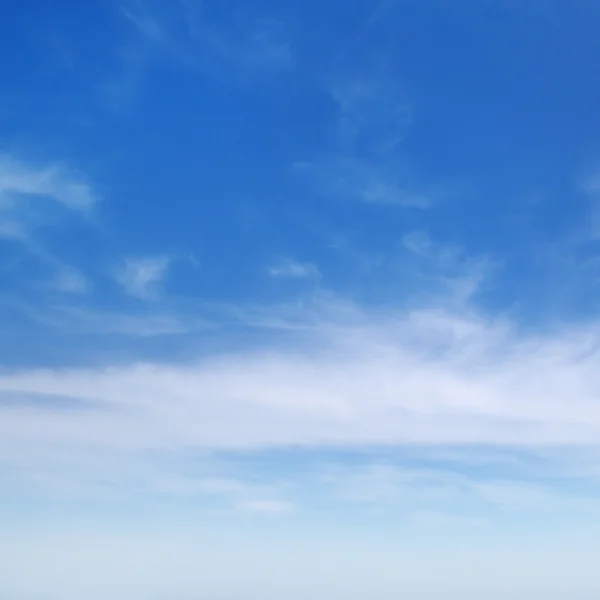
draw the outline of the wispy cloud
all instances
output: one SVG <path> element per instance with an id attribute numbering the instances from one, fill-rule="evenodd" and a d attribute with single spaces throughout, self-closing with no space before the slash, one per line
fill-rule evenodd
<path id="1" fill-rule="evenodd" d="M 595 501 L 593 491 L 580 489 L 578 493 L 573 493 L 568 484 L 568 477 L 558 477 L 551 481 L 534 481 L 511 473 L 510 478 L 498 478 L 493 468 L 478 472 L 470 472 L 459 469 L 437 468 L 405 464 L 375 463 L 373 464 L 347 466 L 336 464 L 325 467 L 323 476 L 324 484 L 330 487 L 332 494 L 341 501 L 378 507 L 391 506 L 402 508 L 405 513 L 420 518 L 424 512 L 434 514 L 443 507 L 446 516 L 462 520 L 477 515 L 480 519 L 475 524 L 482 524 L 484 518 L 488 518 L 497 511 L 509 513 L 545 513 L 575 509 L 600 511 L 600 504 Z M 591 484 L 594 490 L 598 482 Z"/>
<path id="2" fill-rule="evenodd" d="M 160 289 L 160 286 L 167 274 L 170 265 L 172 261 L 169 257 L 159 256 L 161 257 L 130 258 L 125 260 L 122 265 L 116 269 L 114 275 L 116 280 L 123 288 L 128 295 L 143 300 L 150 300 L 156 297 Z"/>
<path id="3" fill-rule="evenodd" d="M 460 314 L 440 308 L 409 311 L 405 314 L 378 314 L 332 306 L 329 311 L 336 319 L 321 317 L 320 322 L 304 332 L 301 347 L 278 340 L 276 348 L 260 348 L 180 366 L 155 364 L 123 366 L 107 369 L 21 371 L 0 377 L 0 391 L 65 395 L 87 401 L 117 403 L 123 409 L 102 420 L 60 415 L 50 420 L 14 410 L 0 420 L 5 440 L 16 438 L 79 444 L 91 440 L 116 446 L 152 447 L 177 440 L 182 447 L 217 448 L 276 447 L 297 444 L 359 445 L 364 444 L 506 444 L 515 446 L 581 444 L 595 444 L 600 431 L 600 417 L 594 391 L 600 385 L 596 367 L 600 336 L 596 324 L 541 335 L 520 333 L 511 323 L 468 312 Z"/>
<path id="4" fill-rule="evenodd" d="M 65 305 L 48 305 L 41 308 L 28 307 L 20 301 L 14 310 L 23 314 L 39 325 L 51 327 L 55 332 L 65 335 L 94 335 L 139 338 L 149 338 L 159 336 L 180 335 L 208 329 L 214 327 L 209 321 L 199 318 L 189 318 L 166 311 L 145 311 L 133 313 L 121 311 L 111 311 Z"/>
<path id="5" fill-rule="evenodd" d="M 340 142 L 348 149 L 374 154 L 385 155 L 394 152 L 407 135 L 412 121 L 412 109 L 398 79 L 398 75 L 393 75 L 385 69 L 376 69 L 371 74 L 362 76 L 357 74 L 333 77 L 330 84 L 330 95 L 339 108 L 339 128 Z"/>
<path id="6" fill-rule="evenodd" d="M 48 165 L 29 163 L 10 157 L 0 157 L 0 236 L 17 244 L 19 248 L 46 266 L 53 274 L 44 285 L 61 292 L 80 293 L 87 289 L 88 284 L 84 276 L 53 253 L 44 243 L 39 232 L 43 228 L 56 223 L 61 211 L 77 214 L 87 220 L 90 216 L 97 199 L 90 185 L 81 174 L 74 171 L 63 165 L 52 164 Z"/>
<path id="7" fill-rule="evenodd" d="M 206 17 L 200 10 L 194 9 L 191 3 L 185 3 L 186 14 L 194 59 L 196 63 L 209 69 L 225 70 L 246 76 L 265 75 L 273 75 L 289 69 L 294 64 L 290 44 L 285 34 L 282 24 L 272 19 L 248 16 L 233 12 L 228 22 L 217 24 Z"/>
<path id="8" fill-rule="evenodd" d="M 97 201 L 91 188 L 80 175 L 61 165 L 49 165 L 39 166 L 25 163 L 6 156 L 0 158 L 0 208 L 5 212 L 16 209 L 23 203 L 26 197 L 35 197 L 39 201 L 50 200 L 70 209 L 82 212 L 88 212 Z"/>
<path id="9" fill-rule="evenodd" d="M 257 482 L 257 473 L 241 472 L 228 462 L 207 456 L 192 468 L 179 456 L 166 453 L 151 457 L 133 453 L 115 453 L 111 448 L 104 452 L 92 452 L 70 453 L 67 448 L 56 447 L 44 458 L 35 451 L 12 453 L 0 443 L 0 466 L 18 463 L 18 478 L 6 472 L 0 478 L 3 484 L 13 484 L 34 493 L 61 499 L 124 499 L 134 487 L 137 494 L 176 498 L 186 502 L 193 500 L 207 510 L 223 512 L 249 512 L 271 514 L 281 514 L 292 510 L 292 503 L 286 498 L 289 491 L 287 482 L 262 476 Z M 0 405 L 7 407 L 18 403 L 50 413 L 54 410 L 96 411 L 100 416 L 106 408 L 95 406 L 73 406 L 73 399 L 39 396 L 32 399 L 14 398 L 4 403 L 0 397 Z"/>
<path id="10" fill-rule="evenodd" d="M 122 11 L 123 15 L 139 33 L 150 41 L 160 44 L 168 43 L 168 39 L 167 35 L 160 24 L 148 10 L 135 10 L 131 7 L 125 6 Z"/>
<path id="11" fill-rule="evenodd" d="M 430 284 L 419 286 L 435 293 L 445 293 L 448 299 L 452 298 L 461 306 L 470 301 L 474 295 L 481 291 L 482 286 L 491 280 L 491 274 L 500 266 L 486 257 L 476 257 L 468 256 L 461 247 L 435 242 L 425 231 L 413 231 L 404 235 L 401 239 L 402 246 L 411 256 L 414 261 L 414 268 L 422 282 L 428 280 Z"/>
<path id="12" fill-rule="evenodd" d="M 338 109 L 337 136 L 336 143 L 316 157 L 295 163 L 296 170 L 311 179 L 319 192 L 330 197 L 384 205 L 426 208 L 433 202 L 434 190 L 419 183 L 400 152 L 402 143 L 409 131 L 412 120 L 412 110 L 400 83 L 386 68 L 374 68 L 368 75 L 357 72 L 334 75 L 328 82 L 325 90 Z"/>
<path id="13" fill-rule="evenodd" d="M 112 96 L 130 98 L 135 88 L 141 80 L 143 71 L 151 67 L 156 60 L 171 60 L 212 77 L 229 80 L 237 83 L 265 76 L 271 76 L 289 70 L 293 63 L 291 47 L 282 24 L 271 18 L 265 18 L 234 10 L 227 11 L 227 18 L 211 16 L 210 3 L 200 3 L 181 0 L 161 4 L 142 0 L 135 2 L 126 2 L 122 8 L 122 15 L 130 24 L 135 35 L 125 49 L 122 75 L 114 80 L 109 87 Z"/>
<path id="14" fill-rule="evenodd" d="M 432 200 L 429 195 L 411 182 L 409 177 L 402 174 L 402 170 L 387 159 L 372 160 L 345 155 L 331 154 L 322 156 L 319 160 L 298 162 L 294 166 L 296 172 L 308 176 L 321 194 L 343 200 L 360 201 L 372 204 L 411 207 L 421 209 L 429 207 Z"/>
<path id="15" fill-rule="evenodd" d="M 306 262 L 299 262 L 289 258 L 287 259 L 282 259 L 276 262 L 268 268 L 268 272 L 271 277 L 280 278 L 304 279 L 309 278 L 317 278 L 321 275 L 316 265 Z"/>
<path id="16" fill-rule="evenodd" d="M 74 269 L 62 266 L 64 267 L 59 268 L 55 277 L 51 284 L 51 288 L 60 292 L 78 294 L 88 292 L 90 285 L 87 279 L 79 272 Z"/>

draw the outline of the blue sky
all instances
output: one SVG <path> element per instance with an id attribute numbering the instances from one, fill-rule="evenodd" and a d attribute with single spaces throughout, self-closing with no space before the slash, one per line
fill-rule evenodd
<path id="1" fill-rule="evenodd" d="M 449 598 L 593 598 L 600 592 L 597 570 L 600 475 L 600 78 L 600 5 L 590 0 L 410 0 L 303 2 L 184 0 L 25 0 L 4 7 L 0 28 L 0 328 L 0 592 L 9 600 L 256 598 Z"/>

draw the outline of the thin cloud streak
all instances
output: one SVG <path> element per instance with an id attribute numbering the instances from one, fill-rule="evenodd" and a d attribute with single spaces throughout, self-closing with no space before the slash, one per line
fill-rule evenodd
<path id="1" fill-rule="evenodd" d="M 428 195 L 411 183 L 409 177 L 403 177 L 401 171 L 397 166 L 381 160 L 370 160 L 343 155 L 323 155 L 319 160 L 297 162 L 294 166 L 294 170 L 312 180 L 318 192 L 329 197 L 346 201 L 357 201 L 385 206 L 395 206 L 422 209 L 428 208 L 432 201 Z"/>
<path id="2" fill-rule="evenodd" d="M 317 266 L 311 263 L 304 263 L 296 261 L 292 259 L 284 259 L 277 262 L 268 268 L 268 272 L 271 277 L 278 278 L 289 278 L 296 279 L 317 278 L 321 276 Z"/>
<path id="3" fill-rule="evenodd" d="M 0 207 L 3 211 L 18 210 L 19 198 L 25 196 L 37 197 L 41 200 L 50 200 L 58 203 L 69 209 L 76 210 L 84 213 L 90 210 L 96 202 L 95 196 L 90 186 L 75 173 L 65 167 L 57 165 L 35 166 L 23 163 L 10 157 L 0 157 Z"/>
<path id="4" fill-rule="evenodd" d="M 80 173 L 59 164 L 32 164 L 7 155 L 0 157 L 0 237 L 13 242 L 18 250 L 36 259 L 52 273 L 42 287 L 60 292 L 81 294 L 88 290 L 89 284 L 85 276 L 53 253 L 43 242 L 39 230 L 54 222 L 54 212 L 57 208 L 64 213 L 74 213 L 89 222 L 98 199 L 91 186 Z"/>
<path id="5" fill-rule="evenodd" d="M 272 19 L 262 19 L 258 16 L 233 16 L 225 22 L 216 23 L 208 17 L 201 4 L 181 0 L 169 4 L 168 10 L 159 10 L 148 2 L 128 3 L 123 9 L 123 15 L 142 39 L 169 58 L 212 76 L 227 77 L 235 81 L 241 78 L 274 75 L 289 70 L 293 63 L 290 42 L 285 38 L 283 25 Z"/>

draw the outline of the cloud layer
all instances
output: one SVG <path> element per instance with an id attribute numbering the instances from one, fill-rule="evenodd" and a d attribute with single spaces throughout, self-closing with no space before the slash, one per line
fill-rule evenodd
<path id="1" fill-rule="evenodd" d="M 275 345 L 210 356 L 185 364 L 136 364 L 84 369 L 28 370 L 0 376 L 0 393 L 38 395 L 36 404 L 2 406 L 0 424 L 3 443 L 98 445 L 115 448 L 163 448 L 167 447 L 221 449 L 335 445 L 422 444 L 596 445 L 600 432 L 600 407 L 597 400 L 600 389 L 600 333 L 596 324 L 547 333 L 527 334 L 519 331 L 508 321 L 487 318 L 465 310 L 462 314 L 441 309 L 417 310 L 398 315 L 370 313 L 346 306 L 327 308 L 334 320 L 307 323 L 300 337 L 282 333 Z M 81 410 L 55 410 L 55 397 L 69 398 L 74 407 L 81 401 Z"/>

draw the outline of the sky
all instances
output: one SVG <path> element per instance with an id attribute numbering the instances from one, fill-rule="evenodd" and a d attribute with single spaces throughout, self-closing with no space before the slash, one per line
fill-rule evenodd
<path id="1" fill-rule="evenodd" d="M 479 600 L 588 600 L 600 594 L 600 382 L 600 3 L 589 0 L 88 0 L 4 2 L 0 24 L 0 337 L 0 596 L 5 600 L 321 600 Z"/>

